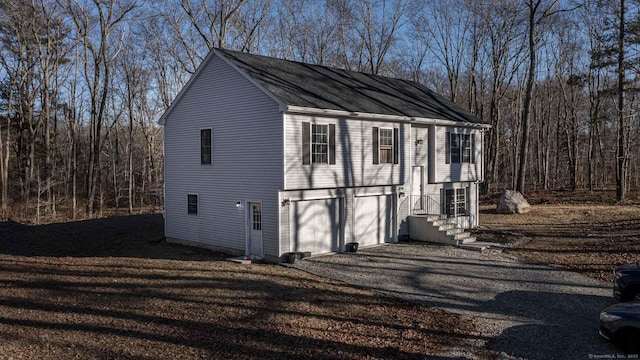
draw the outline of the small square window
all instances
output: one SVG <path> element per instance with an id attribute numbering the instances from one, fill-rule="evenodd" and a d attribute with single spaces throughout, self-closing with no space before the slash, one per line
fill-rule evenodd
<path id="1" fill-rule="evenodd" d="M 198 213 L 198 195 L 192 194 L 188 194 L 187 197 L 187 203 L 188 201 L 187 208 L 187 213 L 189 214 L 193 214 L 197 215 Z"/>

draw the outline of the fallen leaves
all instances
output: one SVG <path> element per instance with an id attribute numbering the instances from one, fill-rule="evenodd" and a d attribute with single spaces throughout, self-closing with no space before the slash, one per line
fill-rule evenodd
<path id="1" fill-rule="evenodd" d="M 612 281 L 612 269 L 620 265 L 640 260 L 640 207 L 632 205 L 555 204 L 557 205 L 534 205 L 530 213 L 514 216 L 495 214 L 490 207 L 484 207 L 480 217 L 480 222 L 485 228 L 477 233 L 484 242 L 497 240 L 502 243 L 516 244 L 508 253 L 521 258 L 537 262 L 552 263 L 603 281 Z M 517 243 L 523 237 L 527 237 L 531 241 Z"/>
<path id="2" fill-rule="evenodd" d="M 162 232 L 162 216 L 135 216 L 127 218 L 106 219 L 72 224 L 56 224 L 39 227 L 5 224 L 12 231 L 0 243 L 0 355 L 17 359 L 124 358 L 146 359 L 165 358 L 249 359 L 277 358 L 282 359 L 379 359 L 383 358 L 418 359 L 437 354 L 459 338 L 475 332 L 475 322 L 460 316 L 276 265 L 238 265 L 224 260 L 224 256 L 207 251 L 147 241 Z"/>

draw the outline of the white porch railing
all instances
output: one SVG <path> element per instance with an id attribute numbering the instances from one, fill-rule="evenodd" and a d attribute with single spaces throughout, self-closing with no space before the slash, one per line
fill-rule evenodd
<path id="1" fill-rule="evenodd" d="M 446 219 L 446 222 L 455 224 L 460 228 L 466 229 L 470 228 L 473 223 L 471 214 L 467 214 L 454 216 L 446 213 L 440 203 L 436 201 L 432 195 L 409 195 L 410 203 L 410 215 L 438 215 L 442 221 Z"/>

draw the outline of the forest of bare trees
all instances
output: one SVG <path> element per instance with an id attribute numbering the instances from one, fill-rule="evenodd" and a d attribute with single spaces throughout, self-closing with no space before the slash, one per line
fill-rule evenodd
<path id="1" fill-rule="evenodd" d="M 163 162 L 162 128 L 156 122 L 211 48 L 218 47 L 417 81 L 444 95 L 493 126 L 486 134 L 484 194 L 510 187 L 525 192 L 541 189 L 583 189 L 590 191 L 615 188 L 619 201 L 640 187 L 640 123 L 640 0 L 449 0 L 443 1 L 389 0 L 3 0 L 0 7 L 0 220 L 9 217 L 37 223 L 99 216 L 112 213 L 145 211 L 162 206 Z"/>

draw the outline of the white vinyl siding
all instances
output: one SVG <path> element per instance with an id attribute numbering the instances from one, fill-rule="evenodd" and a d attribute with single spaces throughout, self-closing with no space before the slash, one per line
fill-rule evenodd
<path id="1" fill-rule="evenodd" d="M 438 126 L 432 126 L 429 130 L 429 183 L 467 182 L 482 180 L 482 139 L 480 131 L 466 128 L 462 128 Z M 451 146 L 447 151 L 447 134 L 460 134 L 460 136 L 451 136 L 450 141 L 455 142 L 459 139 L 459 148 L 455 151 L 455 146 Z M 457 155 L 460 161 L 454 162 L 453 160 L 447 161 L 447 156 L 453 157 Z M 465 146 L 466 146 L 469 158 L 469 162 L 459 162 L 465 160 Z M 474 142 L 470 141 L 473 133 Z"/>
<path id="2" fill-rule="evenodd" d="M 408 183 L 410 172 L 409 163 L 410 143 L 410 129 L 409 124 L 326 117 L 285 114 L 285 189 L 298 189 L 348 187 L 400 184 Z M 313 124 L 333 124 L 335 128 L 335 165 L 327 166 L 307 166 L 303 165 L 302 123 L 309 122 Z M 405 145 L 398 149 L 399 163 L 382 166 L 373 164 L 373 151 L 372 130 L 374 126 L 392 129 L 398 129 L 399 143 Z"/>
<path id="3" fill-rule="evenodd" d="M 238 250 L 245 252 L 247 240 L 247 205 L 249 201 L 262 202 L 262 220 L 263 246 L 265 255 L 279 256 L 278 216 L 279 212 L 278 192 L 283 186 L 283 140 L 282 115 L 278 104 L 252 83 L 217 56 L 213 56 L 187 89 L 165 121 L 165 228 L 166 236 L 173 239 Z M 201 129 L 212 128 L 212 166 L 202 166 L 200 157 L 201 145 Z M 198 193 L 199 211 L 198 216 L 188 215 L 185 209 L 187 193 Z"/>
<path id="4" fill-rule="evenodd" d="M 424 166 L 427 170 L 428 162 L 428 146 L 429 142 L 428 133 L 428 127 L 411 127 L 412 138 L 410 146 L 412 146 L 412 166 Z"/>

